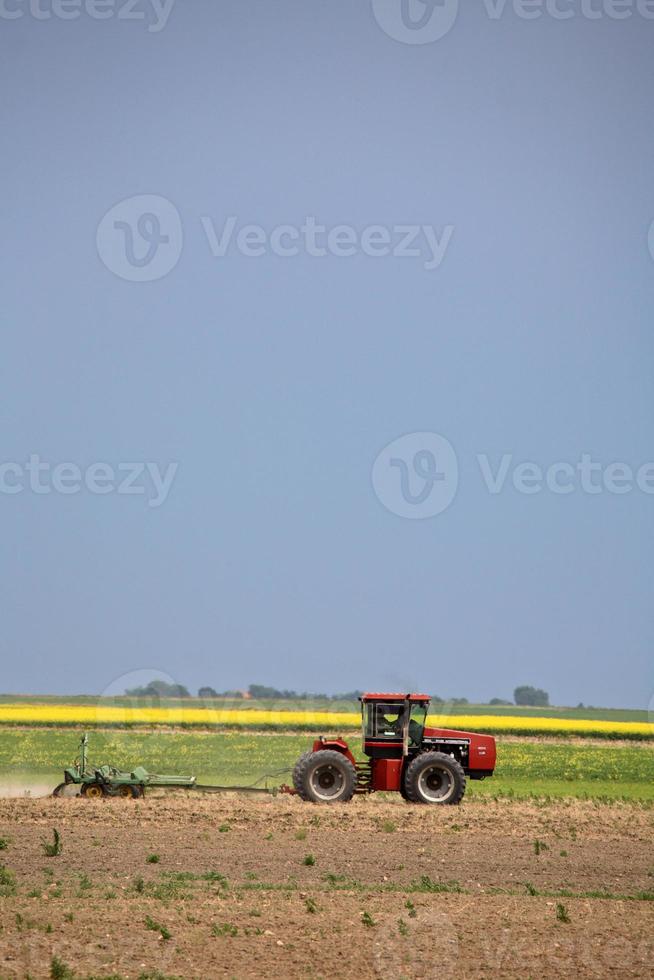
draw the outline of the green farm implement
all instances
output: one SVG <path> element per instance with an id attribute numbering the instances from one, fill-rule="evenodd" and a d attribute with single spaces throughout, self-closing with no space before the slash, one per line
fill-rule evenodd
<path id="1" fill-rule="evenodd" d="M 276 795 L 277 788 L 272 789 L 256 786 L 226 786 L 198 784 L 195 776 L 154 774 L 149 772 L 142 766 L 137 766 L 131 771 L 123 771 L 111 765 L 94 766 L 88 762 L 88 735 L 84 734 L 80 740 L 80 754 L 71 766 L 64 769 L 64 781 L 54 789 L 52 795 L 56 797 L 80 794 L 88 798 L 95 798 L 116 796 L 126 798 L 138 798 L 143 796 L 146 790 L 152 788 L 197 790 L 203 792 L 238 792 L 261 793 Z"/>
<path id="2" fill-rule="evenodd" d="M 122 771 L 110 765 L 89 766 L 87 754 L 88 735 L 84 734 L 80 741 L 80 754 L 73 764 L 64 770 L 64 781 L 57 786 L 53 792 L 52 796 L 63 796 L 78 787 L 81 795 L 91 798 L 107 796 L 118 796 L 128 798 L 137 798 L 142 796 L 147 788 L 162 787 L 195 788 L 197 779 L 193 776 L 163 775 L 149 773 L 143 766 L 137 766 L 131 771 Z"/>

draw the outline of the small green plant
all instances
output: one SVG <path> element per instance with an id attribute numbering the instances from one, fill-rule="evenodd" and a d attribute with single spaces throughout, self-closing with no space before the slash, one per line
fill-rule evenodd
<path id="1" fill-rule="evenodd" d="M 135 879 L 134 884 L 134 888 L 136 892 L 142 894 L 145 889 L 145 883 L 143 877 L 140 876 Z"/>
<path id="2" fill-rule="evenodd" d="M 377 924 L 368 911 L 363 911 L 361 914 L 361 921 L 364 926 L 368 928 L 374 927 Z"/>
<path id="3" fill-rule="evenodd" d="M 407 899 L 405 903 L 405 906 L 408 911 L 409 917 L 414 918 L 417 916 L 417 912 L 413 903 L 411 900 Z"/>
<path id="4" fill-rule="evenodd" d="M 80 877 L 79 888 L 81 892 L 89 891 L 92 887 L 92 883 L 89 877 L 85 874 L 81 874 Z"/>
<path id="5" fill-rule="evenodd" d="M 3 866 L 0 866 L 0 897 L 9 897 L 15 894 L 16 890 L 16 885 L 15 876 L 13 872 Z"/>
<path id="6" fill-rule="evenodd" d="M 148 915 L 145 920 L 145 925 L 148 930 L 159 932 L 163 940 L 168 941 L 171 937 L 171 932 L 164 926 L 157 922 L 151 917 Z"/>
<path id="7" fill-rule="evenodd" d="M 35 888 L 30 890 L 27 894 L 27 898 L 42 898 L 42 890 L 38 888 Z"/>
<path id="8" fill-rule="evenodd" d="M 45 933 L 47 934 L 51 934 L 53 933 L 53 929 L 52 924 L 48 923 L 45 928 Z"/>
<path id="9" fill-rule="evenodd" d="M 529 882 L 525 882 L 524 884 L 528 895 L 533 896 L 537 896 L 539 893 L 535 886 Z"/>
<path id="10" fill-rule="evenodd" d="M 557 903 L 556 908 L 556 919 L 563 923 L 570 923 L 571 921 L 569 914 L 567 910 L 566 906 L 561 903 Z"/>
<path id="11" fill-rule="evenodd" d="M 60 855 L 63 847 L 60 834 L 57 829 L 53 829 L 53 842 L 42 841 L 42 847 L 43 851 L 46 856 L 52 857 Z"/>
<path id="12" fill-rule="evenodd" d="M 261 917 L 262 913 L 255 909 L 253 909 L 249 911 L 249 915 L 252 917 Z"/>
<path id="13" fill-rule="evenodd" d="M 324 875 L 323 874 L 323 878 L 329 885 L 334 886 L 345 883 L 348 879 L 347 876 L 333 873 L 328 873 Z"/>
<path id="14" fill-rule="evenodd" d="M 53 956 L 50 965 L 50 976 L 51 980 L 73 980 L 74 976 L 72 969 L 56 956 Z"/>
<path id="15" fill-rule="evenodd" d="M 270 832 L 266 835 L 265 840 L 272 840 L 273 838 L 273 834 L 274 833 Z"/>
<path id="16" fill-rule="evenodd" d="M 310 897 L 305 900 L 305 906 L 308 913 L 312 914 L 316 914 L 318 910 L 315 901 Z"/>
<path id="17" fill-rule="evenodd" d="M 458 881 L 452 880 L 444 882 L 440 881 L 434 881 L 427 875 L 422 875 L 419 882 L 413 882 L 410 890 L 433 893 L 443 893 L 447 892 L 454 893 L 462 893 L 462 888 Z"/>
<path id="18" fill-rule="evenodd" d="M 401 917 L 398 921 L 398 930 L 400 935 L 404 936 L 408 935 L 409 931 L 408 925 L 406 923 Z"/>
<path id="19" fill-rule="evenodd" d="M 298 840 L 305 840 L 307 836 L 307 832 L 306 829 L 302 828 L 295 833 L 295 839 Z"/>
<path id="20" fill-rule="evenodd" d="M 314 866 L 316 862 L 315 857 L 311 854 L 307 854 L 302 861 L 305 866 Z"/>
<path id="21" fill-rule="evenodd" d="M 230 923 L 224 923 L 221 925 L 215 924 L 212 926 L 211 933 L 214 936 L 224 936 L 235 937 L 238 933 L 238 927 Z"/>
<path id="22" fill-rule="evenodd" d="M 72 912 L 68 912 L 64 914 L 64 920 L 67 922 L 72 923 L 74 920 L 74 913 Z"/>
<path id="23" fill-rule="evenodd" d="M 567 850 L 561 850 L 560 852 L 560 856 L 563 857 L 567 857 L 568 855 L 568 854 Z"/>
<path id="24" fill-rule="evenodd" d="M 218 832 L 221 833 L 225 833 L 230 831 L 230 825 L 227 823 L 222 823 L 218 828 Z"/>
<path id="25" fill-rule="evenodd" d="M 538 855 L 543 852 L 549 850 L 548 845 L 544 842 L 537 839 L 534 842 L 534 854 Z"/>
<path id="26" fill-rule="evenodd" d="M 395 832 L 396 828 L 396 824 L 391 820 L 384 820 L 381 825 L 382 831 L 386 833 L 391 833 Z"/>
<path id="27" fill-rule="evenodd" d="M 319 815 L 315 815 L 310 818 L 309 822 L 312 826 L 316 826 L 316 827 L 320 826 L 321 820 L 320 816 Z"/>
<path id="28" fill-rule="evenodd" d="M 160 856 L 155 853 L 150 853 L 146 858 L 146 862 L 151 864 L 155 864 L 160 862 Z"/>
<path id="29" fill-rule="evenodd" d="M 1 837 L 0 838 L 0 850 L 5 850 L 7 849 L 9 844 L 9 840 L 7 838 Z"/>

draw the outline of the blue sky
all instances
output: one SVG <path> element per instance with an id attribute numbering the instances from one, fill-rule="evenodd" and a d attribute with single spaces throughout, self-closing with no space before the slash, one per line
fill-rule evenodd
<path id="1" fill-rule="evenodd" d="M 189 686 L 227 688 L 259 682 L 305 690 L 415 689 L 485 700 L 526 682 L 547 688 L 554 702 L 646 707 L 654 694 L 651 554 L 653 487 L 643 467 L 654 459 L 652 392 L 654 265 L 647 238 L 654 215 L 652 93 L 654 21 L 637 12 L 619 21 L 597 0 L 595 20 L 573 2 L 574 17 L 525 19 L 509 4 L 494 18 L 482 3 L 461 6 L 449 32 L 416 44 L 416 26 L 400 29 L 399 2 L 175 2 L 164 24 L 145 0 L 127 20 L 120 0 L 101 21 L 82 4 L 69 21 L 42 0 L 43 20 L 17 1 L 4 6 L 22 15 L 2 24 L 3 237 L 2 492 L 3 689 L 35 692 L 101 692 L 131 671 L 154 668 Z M 601 493 L 588 492 L 574 468 L 569 494 L 552 491 L 545 474 L 554 463 L 575 467 L 585 453 L 592 458 Z M 500 492 L 490 493 L 480 456 L 493 473 L 510 456 Z M 25 467 L 34 456 L 49 466 L 36 485 Z M 222 256 L 215 247 L 230 217 L 234 232 Z M 324 226 L 319 245 L 307 239 L 307 223 Z M 153 482 L 168 473 L 172 481 L 164 496 Z M 416 19 L 431 8 L 410 0 Z M 423 490 L 429 515 L 415 511 Z"/>

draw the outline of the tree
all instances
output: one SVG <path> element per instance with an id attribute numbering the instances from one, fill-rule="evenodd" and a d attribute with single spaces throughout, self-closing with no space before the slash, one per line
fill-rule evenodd
<path id="1" fill-rule="evenodd" d="M 493 698 L 489 701 L 489 705 L 494 706 L 508 706 L 513 704 L 513 702 L 500 698 Z"/>
<path id="2" fill-rule="evenodd" d="M 544 707 L 549 705 L 549 695 L 546 691 L 527 685 L 517 686 L 514 692 L 515 705 Z"/>
<path id="3" fill-rule="evenodd" d="M 178 684 L 166 682 L 162 680 L 153 680 L 144 686 L 128 689 L 124 692 L 128 696 L 140 698 L 150 697 L 155 698 L 187 698 L 191 696 L 188 690 L 185 686 Z"/>
<path id="4" fill-rule="evenodd" d="M 198 691 L 198 698 L 202 699 L 206 699 L 219 697 L 218 692 L 210 686 L 202 686 Z"/>

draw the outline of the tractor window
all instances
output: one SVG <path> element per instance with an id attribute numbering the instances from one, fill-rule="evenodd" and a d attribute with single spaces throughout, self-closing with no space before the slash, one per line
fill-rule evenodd
<path id="1" fill-rule="evenodd" d="M 403 703 L 371 703 L 364 704 L 364 738 L 375 738 L 397 740 L 402 737 L 403 715 L 404 707 Z"/>
<path id="2" fill-rule="evenodd" d="M 423 704 L 415 703 L 411 705 L 411 711 L 409 725 L 409 743 L 414 746 L 420 746 L 422 742 L 427 712 L 427 705 Z"/>

